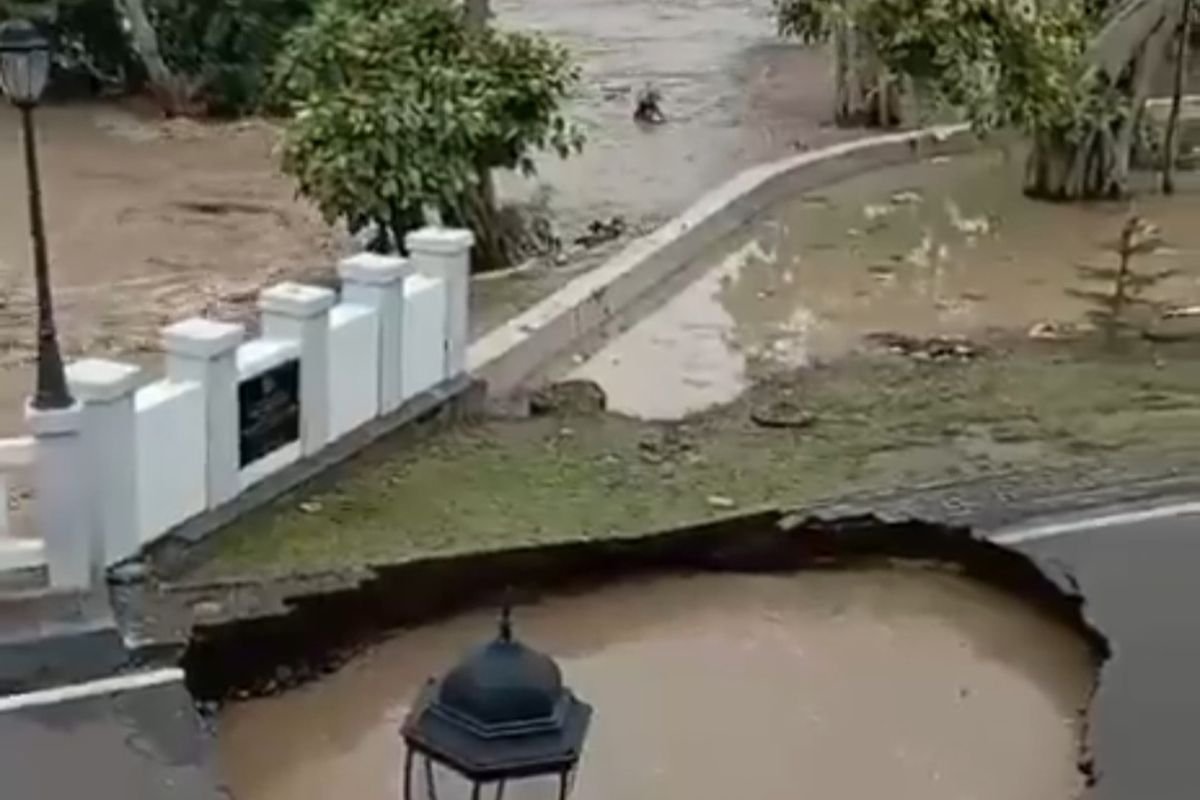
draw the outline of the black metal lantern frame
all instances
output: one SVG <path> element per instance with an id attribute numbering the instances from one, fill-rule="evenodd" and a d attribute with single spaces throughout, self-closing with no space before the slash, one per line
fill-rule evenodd
<path id="1" fill-rule="evenodd" d="M 420 692 L 401 730 L 406 746 L 403 783 L 405 800 L 455 800 L 460 797 L 481 800 L 485 793 L 502 800 L 510 786 L 521 799 L 535 792 L 539 798 L 563 800 L 570 794 L 593 710 L 563 685 L 559 668 L 552 659 L 514 640 L 507 609 L 501 619 L 499 636 L 474 652 L 441 679 L 430 680 Z"/>
<path id="2" fill-rule="evenodd" d="M 47 84 L 51 67 L 50 45 L 33 24 L 25 20 L 16 19 L 0 23 L 0 88 L 13 104 L 21 108 L 31 107 L 37 105 Z"/>

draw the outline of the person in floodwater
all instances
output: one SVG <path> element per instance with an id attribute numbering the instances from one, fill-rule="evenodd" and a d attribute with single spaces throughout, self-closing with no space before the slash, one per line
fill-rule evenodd
<path id="1" fill-rule="evenodd" d="M 653 125 L 661 124 L 666 122 L 666 118 L 660 107 L 661 93 L 653 84 L 647 84 L 638 94 L 636 107 L 633 116 L 634 120 L 640 124 Z"/>

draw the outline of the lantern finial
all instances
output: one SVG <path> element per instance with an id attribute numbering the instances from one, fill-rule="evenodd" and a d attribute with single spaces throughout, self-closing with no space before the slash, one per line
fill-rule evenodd
<path id="1" fill-rule="evenodd" d="M 508 642 L 512 641 L 513 634 L 512 627 L 512 609 L 511 602 L 506 599 L 502 605 L 499 620 L 499 638 L 501 641 Z"/>

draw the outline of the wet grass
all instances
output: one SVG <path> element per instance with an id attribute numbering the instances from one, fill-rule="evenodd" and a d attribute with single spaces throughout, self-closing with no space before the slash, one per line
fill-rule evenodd
<path id="1" fill-rule="evenodd" d="M 1113 355 L 1078 346 L 1022 347 L 1015 351 L 953 363 L 925 362 L 894 356 L 866 356 L 764 382 L 733 404 L 672 424 L 648 423 L 612 415 L 483 422 L 441 431 L 418 443 L 373 450 L 351 464 L 331 486 L 285 497 L 217 534 L 186 579 L 301 572 L 546 541 L 631 535 L 769 504 L 802 504 L 861 491 L 1027 470 L 1034 474 L 1118 462 L 1144 467 L 1200 446 L 1200 361 L 1194 348 L 1180 345 Z M 782 401 L 812 413 L 814 424 L 802 429 L 766 429 L 750 421 L 751 410 Z"/>

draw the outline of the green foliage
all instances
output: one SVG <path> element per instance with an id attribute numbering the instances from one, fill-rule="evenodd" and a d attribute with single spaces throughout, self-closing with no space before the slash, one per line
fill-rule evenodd
<path id="1" fill-rule="evenodd" d="M 1031 132 L 1072 125 L 1079 115 L 1079 104 L 1091 102 L 1094 77 L 1084 68 L 1083 56 L 1092 25 L 1076 2 L 1054 3 L 1037 12 L 1032 3 L 1007 0 L 872 0 L 862 9 L 861 22 L 884 60 L 894 69 L 913 77 L 949 105 L 962 110 L 976 128 L 983 131 L 1012 126 Z"/>
<path id="2" fill-rule="evenodd" d="M 311 21 L 291 32 L 275 66 L 272 95 L 292 113 L 284 141 L 283 169 L 297 179 L 301 192 L 315 201 L 328 220 L 343 219 L 354 232 L 373 222 L 388 231 L 395 247 L 427 206 L 437 208 L 456 223 L 469 219 L 468 198 L 478 193 L 481 167 L 506 167 L 533 173 L 532 152 L 548 148 L 565 157 L 582 146 L 582 133 L 565 118 L 560 107 L 579 76 L 566 51 L 541 37 L 495 30 L 468 31 L 460 10 L 445 0 L 407 0 L 401 4 L 376 0 L 326 0 L 319 5 Z"/>
<path id="3" fill-rule="evenodd" d="M 1139 307 L 1157 308 L 1159 304 L 1143 296 L 1143 292 L 1177 273 L 1173 268 L 1154 272 L 1136 272 L 1133 267 L 1134 257 L 1152 253 L 1162 244 L 1157 226 L 1134 215 L 1125 224 L 1116 242 L 1109 249 L 1117 256 L 1117 265 L 1113 267 L 1098 267 L 1082 264 L 1076 269 L 1083 280 L 1101 283 L 1100 289 L 1067 289 L 1068 294 L 1086 301 L 1093 307 L 1086 312 L 1089 319 L 1105 332 L 1111 343 L 1124 330 L 1136 325 L 1128 314 Z"/>
<path id="4" fill-rule="evenodd" d="M 838 21 L 850 17 L 850 0 L 773 0 L 774 9 L 778 31 L 780 35 L 793 37 L 810 44 L 827 41 L 833 34 Z"/>
<path id="5" fill-rule="evenodd" d="M 56 83 L 61 84 L 67 76 L 113 83 L 122 83 L 135 67 L 111 0 L 0 0 L 0 20 L 17 17 L 36 21 L 52 39 L 56 70 Z"/>
<path id="6" fill-rule="evenodd" d="M 196 77 L 209 110 L 218 113 L 242 113 L 255 110 L 266 84 L 266 75 L 286 32 L 310 16 L 314 0 L 145 0 L 146 10 L 158 36 L 160 49 L 168 66 L 183 75 Z M 0 0 L 0 20 L 13 15 L 40 20 L 54 38 L 59 74 L 75 72 L 134 88 L 144 76 L 124 33 L 114 0 Z"/>
<path id="7" fill-rule="evenodd" d="M 266 75 L 286 33 L 311 15 L 312 0 L 147 0 L 147 11 L 158 34 L 160 47 L 168 65 L 183 74 L 199 77 L 211 111 L 218 113 L 241 113 L 253 110 L 258 103 L 266 86 Z"/>

